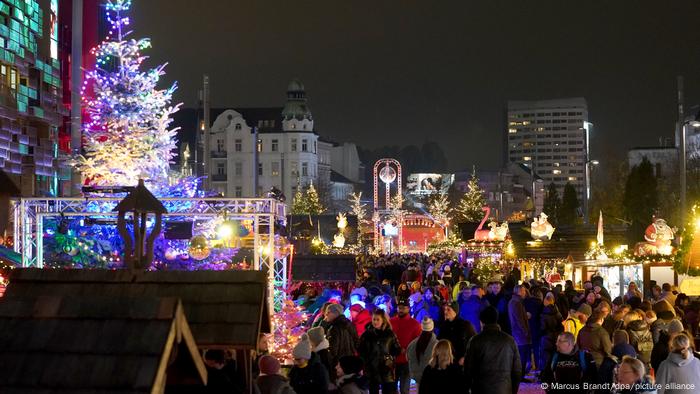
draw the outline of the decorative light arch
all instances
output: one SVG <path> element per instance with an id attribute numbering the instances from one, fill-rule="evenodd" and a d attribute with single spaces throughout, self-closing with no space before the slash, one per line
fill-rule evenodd
<path id="1" fill-rule="evenodd" d="M 402 196 L 402 167 L 398 160 L 391 158 L 383 158 L 376 161 L 373 170 L 373 204 L 374 212 L 373 216 L 374 228 L 374 244 L 375 250 L 378 250 L 380 243 L 380 214 L 388 214 L 391 210 L 391 184 L 396 182 L 397 186 L 395 195 Z M 379 194 L 379 183 L 380 179 L 384 183 L 385 191 L 384 209 L 380 209 Z M 402 244 L 402 224 L 400 220 L 397 222 L 398 230 L 398 244 L 400 248 Z"/>

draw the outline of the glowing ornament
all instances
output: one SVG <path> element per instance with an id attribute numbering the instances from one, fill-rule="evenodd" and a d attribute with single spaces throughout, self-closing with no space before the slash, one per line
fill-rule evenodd
<path id="1" fill-rule="evenodd" d="M 171 261 L 177 258 L 178 257 L 178 253 L 175 249 L 171 248 L 169 248 L 165 251 L 164 255 L 165 259 Z"/>
<path id="2" fill-rule="evenodd" d="M 64 253 L 65 253 L 71 256 L 75 256 L 78 252 L 78 250 L 75 246 L 71 245 L 65 245 L 63 248 Z"/>
<path id="3" fill-rule="evenodd" d="M 197 235 L 192 237 L 189 244 L 188 252 L 191 257 L 196 260 L 203 260 L 210 256 L 211 251 L 209 247 L 207 239 L 202 235 Z"/>
<path id="4" fill-rule="evenodd" d="M 393 183 L 396 179 L 397 175 L 396 170 L 389 166 L 385 166 L 380 170 L 379 175 L 380 180 L 386 184 L 388 184 Z"/>

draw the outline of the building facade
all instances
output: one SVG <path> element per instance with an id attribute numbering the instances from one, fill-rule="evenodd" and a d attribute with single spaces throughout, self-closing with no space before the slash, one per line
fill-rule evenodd
<path id="1" fill-rule="evenodd" d="M 70 170 L 67 164 L 60 159 L 59 134 L 64 132 L 64 117 L 69 114 L 63 103 L 62 67 L 59 50 L 59 0 L 27 0 L 19 1 L 1 0 L 0 5 L 0 73 L 0 166 L 18 186 L 24 196 L 61 196 L 70 183 Z"/>
<path id="2" fill-rule="evenodd" d="M 584 210 L 590 197 L 590 171 L 589 142 L 592 125 L 589 121 L 587 104 L 584 98 L 568 98 L 564 99 L 527 101 L 508 101 L 508 123 L 506 131 L 507 151 L 506 156 L 509 162 L 521 163 L 530 168 L 543 179 L 545 186 L 554 183 L 562 196 L 564 184 L 569 183 L 575 187 L 579 200 Z"/>
<path id="3" fill-rule="evenodd" d="M 228 197 L 252 197 L 261 196 L 273 187 L 280 189 L 290 201 L 294 195 L 299 184 L 305 187 L 312 183 L 317 184 L 319 176 L 319 147 L 318 136 L 314 131 L 314 121 L 307 104 L 304 87 L 299 81 L 295 80 L 288 85 L 287 102 L 283 108 L 228 109 L 221 112 L 216 117 L 210 129 L 210 139 L 211 165 L 206 175 L 211 177 L 211 188 Z"/>
<path id="4" fill-rule="evenodd" d="M 639 165 L 645 157 L 651 163 L 654 170 L 654 175 L 658 178 L 670 179 L 676 182 L 678 175 L 678 149 L 674 147 L 667 147 L 662 146 L 658 147 L 639 147 L 628 150 L 628 165 L 630 169 L 635 166 Z"/>

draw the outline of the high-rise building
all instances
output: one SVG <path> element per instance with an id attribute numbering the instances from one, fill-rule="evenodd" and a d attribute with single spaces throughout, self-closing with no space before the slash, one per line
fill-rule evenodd
<path id="1" fill-rule="evenodd" d="M 508 161 L 525 164 L 544 180 L 545 186 L 554 183 L 557 187 L 561 197 L 565 183 L 570 183 L 575 187 L 581 207 L 585 210 L 590 196 L 590 175 L 591 163 L 589 153 L 589 139 L 593 124 L 589 122 L 587 104 L 584 98 L 567 98 L 563 99 L 526 101 L 509 101 L 506 135 Z"/>

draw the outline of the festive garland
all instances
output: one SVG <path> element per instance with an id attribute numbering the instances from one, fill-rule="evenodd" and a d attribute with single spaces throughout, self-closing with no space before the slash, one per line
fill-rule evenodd
<path id="1" fill-rule="evenodd" d="M 689 254 L 694 238 L 694 232 L 698 230 L 698 223 L 697 210 L 698 206 L 696 204 L 691 211 L 691 219 L 684 229 L 681 234 L 681 243 L 673 259 L 673 269 L 679 274 L 686 274 L 692 276 L 700 276 L 700 268 L 696 267 L 692 267 L 690 262 L 685 263 L 685 257 Z M 695 231 L 690 231 L 692 228 Z"/>

